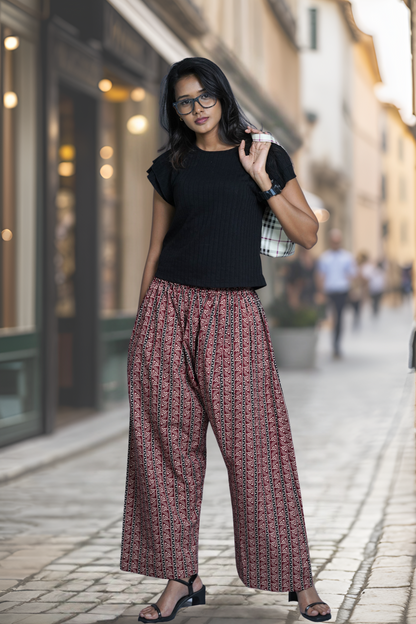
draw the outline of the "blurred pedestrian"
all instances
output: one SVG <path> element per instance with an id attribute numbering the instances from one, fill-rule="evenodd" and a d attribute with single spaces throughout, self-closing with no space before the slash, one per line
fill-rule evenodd
<path id="1" fill-rule="evenodd" d="M 412 263 L 409 263 L 401 268 L 401 292 L 404 299 L 407 299 L 411 294 L 413 289 L 412 284 Z"/>
<path id="2" fill-rule="evenodd" d="M 367 262 L 363 268 L 363 273 L 367 280 L 369 293 L 372 303 L 373 316 L 377 317 L 379 313 L 380 303 L 386 287 L 386 273 L 383 262 L 380 261 L 376 263 Z"/>
<path id="3" fill-rule="evenodd" d="M 356 272 L 350 281 L 350 289 L 348 295 L 348 300 L 354 312 L 353 323 L 353 327 L 356 329 L 360 328 L 362 305 L 368 294 L 368 281 L 363 272 L 363 268 L 368 260 L 368 256 L 365 252 L 361 252 L 357 255 L 356 262 Z"/>
<path id="4" fill-rule="evenodd" d="M 246 120 L 221 69 L 206 58 L 188 58 L 174 64 L 164 82 L 161 103 L 161 118 L 169 137 L 170 149 L 157 158 L 147 173 L 154 188 L 152 235 L 142 281 L 139 309 L 130 342 L 128 364 L 131 419 L 120 569 L 170 580 L 157 602 L 140 610 L 139 622 L 169 621 L 191 600 L 193 604 L 205 604 L 205 588 L 198 574 L 198 532 L 206 463 L 206 430 L 209 422 L 219 443 L 229 475 L 235 527 L 237 571 L 246 586 L 272 591 L 289 591 L 289 600 L 298 600 L 301 611 L 311 622 L 331 619 L 329 606 L 321 602 L 314 586 L 290 426 L 274 357 L 266 316 L 255 289 L 266 285 L 262 274 L 259 250 L 263 212 L 267 200 L 291 240 L 308 248 L 315 245 L 318 222 L 299 188 L 290 158 L 281 145 L 253 141 L 250 134 L 260 134 Z"/>
<path id="5" fill-rule="evenodd" d="M 329 232 L 330 249 L 326 250 L 320 257 L 318 261 L 318 268 L 322 277 L 322 287 L 324 292 L 330 301 L 332 306 L 334 322 L 333 333 L 333 357 L 338 360 L 341 356 L 340 345 L 342 327 L 342 322 L 343 312 L 346 305 L 352 279 L 356 273 L 356 264 L 353 255 L 348 251 L 341 247 L 342 241 L 342 234 L 341 230 L 334 228 Z"/>
<path id="6" fill-rule="evenodd" d="M 315 259 L 311 252 L 303 247 L 299 246 L 297 256 L 292 262 L 288 263 L 286 277 L 286 290 L 289 305 L 294 309 L 298 309 L 302 307 L 314 307 L 316 304 L 316 299 L 319 286 L 317 264 Z"/>

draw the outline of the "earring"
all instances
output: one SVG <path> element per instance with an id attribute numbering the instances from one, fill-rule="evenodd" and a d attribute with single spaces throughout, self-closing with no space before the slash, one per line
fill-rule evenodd
<path id="1" fill-rule="evenodd" d="M 181 118 L 179 118 L 181 122 L 183 122 L 183 118 L 179 117 Z"/>

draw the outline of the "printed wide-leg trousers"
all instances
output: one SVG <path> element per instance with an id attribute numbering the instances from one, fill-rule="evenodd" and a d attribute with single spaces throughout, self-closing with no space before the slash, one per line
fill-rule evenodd
<path id="1" fill-rule="evenodd" d="M 160 578 L 183 578 L 198 572 L 198 540 L 200 513 L 206 464 L 206 430 L 210 422 L 227 466 L 233 513 L 236 561 L 239 577 L 246 586 L 273 591 L 298 591 L 310 587 L 313 583 L 300 489 L 289 421 L 275 360 L 266 315 L 256 291 L 250 288 L 224 289 L 192 287 L 154 278 L 138 311 L 129 347 L 128 378 L 131 413 L 121 559 L 122 570 Z"/>

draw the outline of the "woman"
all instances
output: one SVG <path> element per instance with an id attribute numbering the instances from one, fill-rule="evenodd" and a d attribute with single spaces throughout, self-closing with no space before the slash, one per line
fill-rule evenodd
<path id="1" fill-rule="evenodd" d="M 121 560 L 122 570 L 170 580 L 158 602 L 141 610 L 139 622 L 170 621 L 190 598 L 193 604 L 205 604 L 205 587 L 197 574 L 199 518 L 205 469 L 207 425 L 211 424 L 227 466 L 233 509 L 237 570 L 246 586 L 275 591 L 291 591 L 290 599 L 299 601 L 304 616 L 315 622 L 330 619 L 329 607 L 321 602 L 314 588 L 290 427 L 263 307 L 255 290 L 267 285 L 262 274 L 259 251 L 264 200 L 259 195 L 279 183 L 285 190 L 267 200 L 290 238 L 308 249 L 316 243 L 318 224 L 296 181 L 290 158 L 280 146 L 250 141 L 255 130 L 244 117 L 220 68 L 205 58 L 188 58 L 172 66 L 164 82 L 161 103 L 161 123 L 169 134 L 170 149 L 156 159 L 147 174 L 154 188 L 153 219 L 150 245 L 143 276 L 138 314 L 129 347 L 128 374 L 131 417 Z"/>

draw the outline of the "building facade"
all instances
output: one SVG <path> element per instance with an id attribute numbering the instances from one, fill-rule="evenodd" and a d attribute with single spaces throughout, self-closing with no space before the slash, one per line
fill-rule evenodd
<path id="1" fill-rule="evenodd" d="M 382 107 L 382 120 L 381 124 L 382 144 L 382 183 L 381 190 L 383 210 L 383 222 L 385 234 L 384 241 L 384 254 L 392 268 L 392 281 L 395 274 L 400 275 L 400 269 L 412 265 L 415 254 L 415 248 L 416 224 L 415 217 L 416 195 L 415 180 L 416 154 L 416 144 L 414 134 L 404 121 L 395 105 L 386 103 Z"/>
<path id="2" fill-rule="evenodd" d="M 372 37 L 357 29 L 353 47 L 352 96 L 349 122 L 353 139 L 353 162 L 351 192 L 351 251 L 356 255 L 364 251 L 374 261 L 383 260 L 383 236 L 381 194 L 381 183 L 382 175 L 380 127 L 382 106 L 375 94 L 375 85 L 381 82 L 377 58 Z"/>
<path id="3" fill-rule="evenodd" d="M 0 350 L 0 443 L 4 445 L 32 435 L 49 432 L 70 418 L 76 418 L 125 398 L 125 355 L 137 308 L 140 274 L 144 265 L 151 223 L 151 192 L 144 173 L 163 142 L 158 122 L 159 84 L 169 65 L 106 1 L 91 2 L 90 14 L 79 2 L 52 1 L 43 7 L 34 2 L 25 11 L 7 2 L 1 2 L 3 107 L 2 128 L 2 268 Z"/>
<path id="4" fill-rule="evenodd" d="M 324 204 L 330 215 L 329 220 L 321 225 L 318 244 L 314 249 L 315 253 L 320 253 L 327 247 L 327 233 L 330 228 L 337 227 L 344 232 L 344 243 L 347 247 L 352 248 L 352 224 L 351 220 L 352 202 L 351 182 L 353 177 L 353 132 L 350 121 L 352 104 L 353 72 L 353 35 L 350 22 L 340 3 L 335 0 L 301 0 L 299 7 L 299 21 L 301 49 L 301 100 L 304 117 L 303 122 L 305 139 L 300 158 L 300 173 L 307 189 L 322 198 Z"/>
<path id="5" fill-rule="evenodd" d="M 314 253 L 322 252 L 328 244 L 327 235 L 330 228 L 336 227 L 342 230 L 344 235 L 344 245 L 354 253 L 365 251 L 374 259 L 378 258 L 382 250 L 382 235 L 380 186 L 381 172 L 381 146 L 379 129 L 381 105 L 374 92 L 374 85 L 381 81 L 372 37 L 362 32 L 356 25 L 350 3 L 346 0 L 301 0 L 299 11 L 300 37 L 302 48 L 301 97 L 304 116 L 303 123 L 305 139 L 300 158 L 300 172 L 307 188 L 321 197 L 330 215 L 329 221 L 321 225 L 319 241 Z"/>
<path id="6" fill-rule="evenodd" d="M 152 189 L 145 172 L 166 140 L 158 124 L 159 85 L 170 64 L 187 56 L 202 55 L 221 65 L 249 118 L 275 135 L 294 157 L 301 144 L 296 1 L 284 0 L 145 0 L 70 0 L 27 0 L 23 2 L 0 1 L 1 46 L 1 74 L 3 97 L 1 128 L 1 179 L 0 406 L 0 445 L 6 445 L 28 437 L 53 431 L 56 427 L 126 399 L 126 354 L 137 308 L 141 279 L 148 249 L 152 215 Z M 265 257 L 264 270 L 267 282 L 273 266 Z"/>

